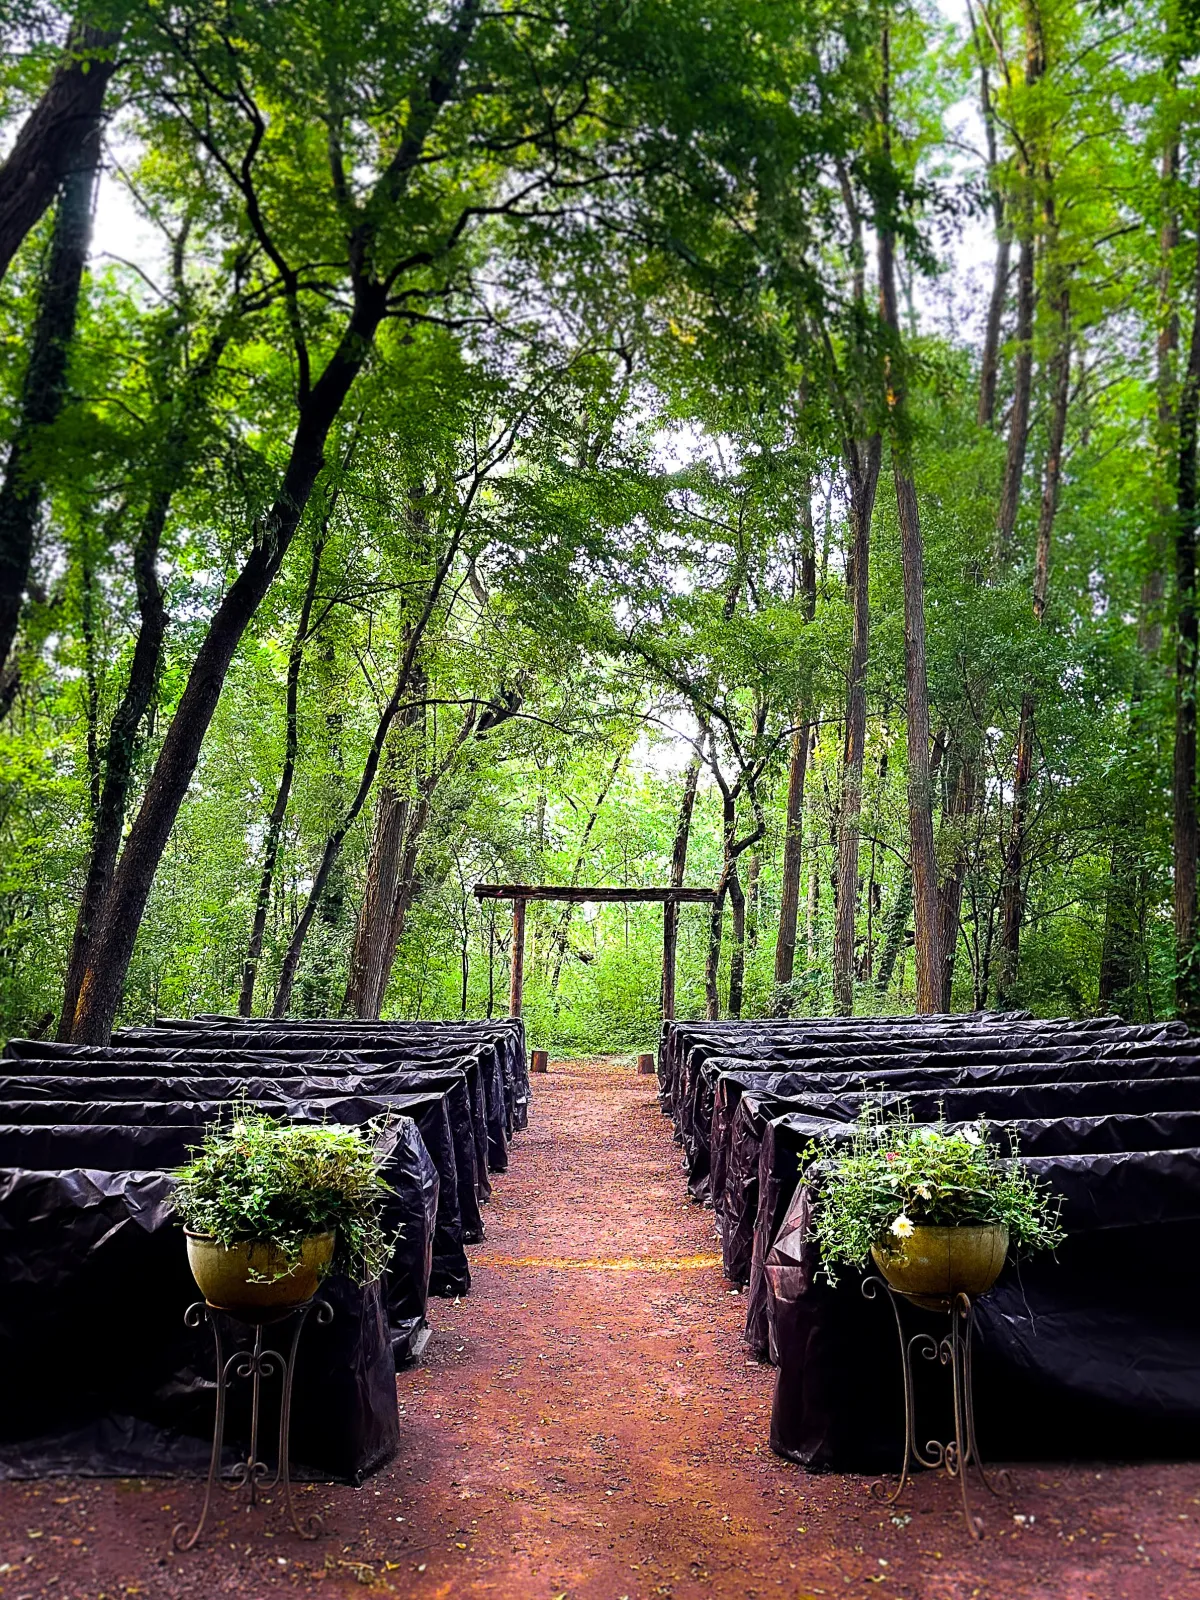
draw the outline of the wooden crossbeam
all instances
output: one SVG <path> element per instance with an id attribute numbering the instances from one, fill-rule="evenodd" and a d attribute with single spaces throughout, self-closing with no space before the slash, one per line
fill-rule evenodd
<path id="1" fill-rule="evenodd" d="M 474 888 L 475 897 L 482 901 L 487 899 L 521 901 L 533 900 L 578 903 L 655 903 L 660 904 L 711 903 L 717 898 L 715 889 L 680 887 L 621 888 L 617 887 L 583 887 L 511 884 L 503 885 L 477 884 Z"/>
<path id="2" fill-rule="evenodd" d="M 577 903 L 655 903 L 663 905 L 664 934 L 661 996 L 664 1019 L 673 1019 L 675 1010 L 675 970 L 679 908 L 682 903 L 712 904 L 718 896 L 714 889 L 677 887 L 622 888 L 607 886 L 494 885 L 481 883 L 474 886 L 475 897 L 480 900 L 508 900 L 512 902 L 513 925 L 510 964 L 510 1016 L 521 1017 L 523 1008 L 526 903 L 531 900 Z"/>

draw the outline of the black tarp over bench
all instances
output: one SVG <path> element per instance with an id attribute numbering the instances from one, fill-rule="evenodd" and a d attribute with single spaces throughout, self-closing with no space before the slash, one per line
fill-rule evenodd
<path id="1" fill-rule="evenodd" d="M 749 1284 L 747 1338 L 753 1350 L 778 1364 L 771 1448 L 811 1469 L 877 1471 L 898 1465 L 901 1436 L 899 1370 L 894 1322 L 885 1300 L 864 1301 L 860 1273 L 844 1272 L 835 1290 L 824 1279 L 811 1227 L 821 1179 L 804 1180 L 803 1157 L 814 1137 L 847 1137 L 866 1093 L 909 1105 L 916 1120 L 985 1120 L 1017 1135 L 1024 1163 L 1061 1195 L 1068 1239 L 1055 1256 L 1009 1264 L 993 1292 L 980 1303 L 976 1374 L 982 1448 L 998 1458 L 1140 1457 L 1194 1453 L 1200 1424 L 1200 1331 L 1180 1279 L 1200 1246 L 1200 1051 L 1179 1023 L 1131 1027 L 1111 1018 L 1043 1023 L 1022 1017 L 791 1020 L 779 1023 L 679 1024 L 665 1031 L 659 1073 L 664 1108 L 674 1117 L 693 1191 L 713 1201 L 729 1275 Z"/>
<path id="2" fill-rule="evenodd" d="M 121 1031 L 111 1047 L 70 1047 L 14 1039 L 0 1061 L 0 1353 L 17 1392 L 0 1415 L 0 1476 L 68 1472 L 127 1475 L 204 1470 L 212 1411 L 209 1335 L 184 1329 L 181 1312 L 196 1298 L 177 1225 L 170 1215 L 170 1168 L 182 1162 L 207 1125 L 243 1097 L 287 1117 L 361 1123 L 380 1115 L 390 1226 L 404 1225 L 384 1280 L 363 1290 L 334 1277 L 322 1289 L 337 1311 L 330 1327 L 306 1329 L 297 1381 L 293 1454 L 303 1472 L 358 1481 L 390 1459 L 398 1444 L 394 1366 L 418 1356 L 428 1336 L 425 1309 L 432 1270 L 434 1292 L 461 1293 L 470 1285 L 463 1243 L 483 1236 L 479 1206 L 491 1193 L 486 1170 L 507 1166 L 509 1141 L 528 1113 L 523 1031 L 519 1023 L 424 1025 L 316 1023 L 262 1027 L 220 1022 Z"/>

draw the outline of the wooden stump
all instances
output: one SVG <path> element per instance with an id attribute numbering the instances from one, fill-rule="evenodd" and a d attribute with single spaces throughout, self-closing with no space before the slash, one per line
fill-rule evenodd
<path id="1" fill-rule="evenodd" d="M 638 1055 L 637 1062 L 637 1071 L 639 1075 L 651 1075 L 655 1073 L 655 1059 L 653 1054 L 647 1054 L 643 1053 Z"/>
<path id="2" fill-rule="evenodd" d="M 548 1073 L 548 1051 L 536 1048 L 531 1055 L 531 1071 L 535 1073 Z"/>

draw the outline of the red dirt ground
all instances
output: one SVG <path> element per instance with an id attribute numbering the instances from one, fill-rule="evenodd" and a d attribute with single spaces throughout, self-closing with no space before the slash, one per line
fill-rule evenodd
<path id="1" fill-rule="evenodd" d="M 199 1508 L 198 1484 L 67 1480 L 0 1486 L 0 1597 L 4 1600 L 105 1600 L 318 1594 L 325 1600 L 375 1591 L 425 1600 L 658 1600 L 854 1597 L 875 1600 L 1187 1600 L 1200 1596 L 1200 1473 L 1193 1465 L 1020 1468 L 1011 1502 L 988 1505 L 986 1540 L 976 1547 L 966 1537 L 951 1482 L 925 1475 L 893 1512 L 872 1501 L 865 1479 L 809 1475 L 772 1457 L 766 1445 L 772 1372 L 747 1361 L 739 1340 L 744 1301 L 723 1284 L 716 1261 L 711 1215 L 687 1202 L 670 1126 L 659 1114 L 651 1081 L 614 1062 L 557 1064 L 536 1082 L 533 1115 L 488 1211 L 488 1240 L 474 1251 L 475 1289 L 463 1303 L 433 1302 L 435 1333 L 423 1365 L 397 1379 L 403 1426 L 399 1460 L 363 1488 L 309 1488 L 301 1502 L 326 1514 L 326 1533 L 311 1545 L 284 1531 L 277 1506 L 233 1513 L 189 1556 L 167 1555 L 171 1525 Z"/>

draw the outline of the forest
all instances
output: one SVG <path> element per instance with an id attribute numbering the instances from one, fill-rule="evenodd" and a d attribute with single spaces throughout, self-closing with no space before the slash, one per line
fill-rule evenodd
<path id="1" fill-rule="evenodd" d="M 716 901 L 681 909 L 677 1014 L 689 1018 L 1001 1010 L 1200 1020 L 1196 700 L 1200 266 L 1200 11 L 1193 0 L 807 0 L 286 0 L 0 1 L 0 1033 L 103 1043 L 116 1023 L 208 1012 L 305 1017 L 496 1018 L 508 1010 L 509 908 L 474 895 L 476 883 L 714 887 Z M 660 1016 L 661 906 L 529 904 L 524 1005 L 533 1042 L 580 1052 L 651 1047 Z"/>

